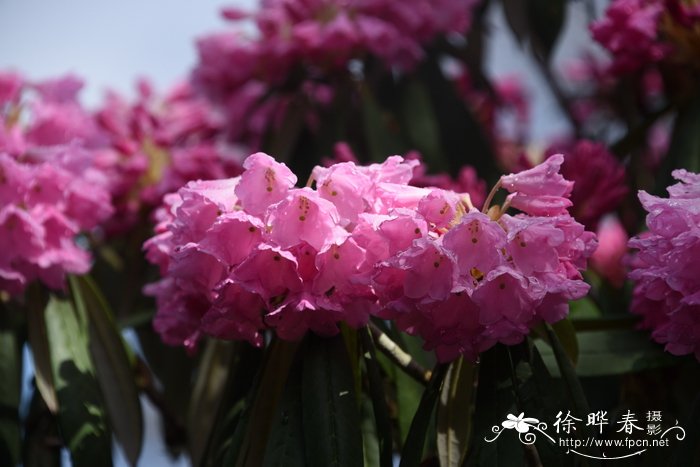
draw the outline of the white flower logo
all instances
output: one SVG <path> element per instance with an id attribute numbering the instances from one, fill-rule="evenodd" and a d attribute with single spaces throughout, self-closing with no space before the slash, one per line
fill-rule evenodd
<path id="1" fill-rule="evenodd" d="M 510 414 L 507 415 L 507 420 L 502 422 L 502 426 L 507 429 L 514 429 L 520 433 L 528 433 L 531 427 L 536 427 L 539 422 L 539 420 L 535 418 L 528 418 L 524 417 L 524 411 L 517 416 Z"/>

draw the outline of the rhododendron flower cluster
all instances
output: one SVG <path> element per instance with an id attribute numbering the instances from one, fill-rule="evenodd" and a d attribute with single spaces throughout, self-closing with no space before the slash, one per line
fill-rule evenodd
<path id="1" fill-rule="evenodd" d="M 657 0 L 614 0 L 607 10 L 604 17 L 591 26 L 591 31 L 594 39 L 599 42 L 613 55 L 612 72 L 618 74 L 633 73 L 651 64 L 655 64 L 668 55 L 671 50 L 668 44 L 662 41 L 658 36 L 658 29 L 664 10 L 664 2 Z"/>
<path id="2" fill-rule="evenodd" d="M 647 220 L 648 231 L 630 240 L 629 246 L 639 250 L 634 257 L 629 277 L 635 282 L 631 311 L 643 317 L 642 326 L 653 329 L 652 336 L 656 341 L 664 344 L 669 352 L 678 355 L 693 353 L 700 360 L 700 175 L 681 170 L 673 171 L 674 177 L 680 182 L 668 188 L 669 198 L 656 197 L 642 191 L 639 195 L 640 201 L 648 213 Z"/>
<path id="3" fill-rule="evenodd" d="M 417 162 L 391 156 L 385 163 L 361 167 L 350 161 L 313 169 L 314 187 L 295 188 L 297 177 L 283 164 L 260 152 L 246 159 L 242 176 L 232 179 L 191 183 L 167 199 L 155 236 L 145 244 L 148 259 L 159 266 L 164 279 L 146 288 L 159 301 L 155 327 L 169 343 L 193 346 L 202 332 L 226 339 L 245 339 L 260 346 L 264 329 L 273 329 L 282 339 L 298 339 L 308 330 L 324 335 L 336 334 L 338 321 L 359 328 L 372 315 L 394 320 L 399 328 L 424 337 L 427 348 L 436 349 L 439 360 L 446 361 L 463 354 L 471 358 L 497 342 L 519 342 L 535 322 L 559 320 L 567 314 L 569 300 L 582 297 L 588 290 L 579 273 L 595 246 L 594 236 L 567 213 L 572 184 L 557 173 L 564 157 L 555 156 L 527 172 L 502 177 L 499 183 L 511 193 L 505 204 L 519 208 L 521 214 L 506 214 L 507 206 L 478 211 L 466 193 L 408 185 Z"/>
<path id="4" fill-rule="evenodd" d="M 325 105 L 332 99 L 335 89 L 327 84 L 334 76 L 351 73 L 351 61 L 357 64 L 368 55 L 376 57 L 389 68 L 405 71 L 413 67 L 423 56 L 423 46 L 441 35 L 466 32 L 470 25 L 472 8 L 479 0 L 380 0 L 362 1 L 328 0 L 265 0 L 254 14 L 246 14 L 230 9 L 224 10 L 224 16 L 233 22 L 244 18 L 255 22 L 255 34 L 246 35 L 242 28 L 206 36 L 198 41 L 199 62 L 193 73 L 193 83 L 227 114 L 229 131 L 240 141 L 244 141 L 256 150 L 270 126 L 283 119 L 292 100 L 284 93 L 292 88 L 314 105 Z"/>
<path id="5" fill-rule="evenodd" d="M 88 114 L 82 109 L 76 100 L 76 94 L 82 85 L 79 80 L 69 77 L 33 84 L 14 74 L 1 74 L 0 79 L 0 243 L 0 291 L 15 295 L 20 294 L 30 282 L 38 279 L 51 288 L 63 287 L 66 273 L 86 273 L 90 266 L 90 254 L 76 243 L 76 237 L 80 232 L 92 229 L 113 213 L 105 177 L 95 166 L 94 153 L 87 148 L 95 142 L 92 138 L 94 128 Z"/>
<path id="6" fill-rule="evenodd" d="M 556 145 L 547 151 L 549 154 L 563 152 L 567 153 L 561 168 L 562 175 L 567 179 L 575 183 L 570 198 L 573 204 L 572 215 L 589 229 L 595 232 L 598 223 L 602 216 L 613 211 L 617 208 L 628 192 L 624 167 L 604 144 L 587 140 L 579 140 L 573 143 Z"/>
<path id="7" fill-rule="evenodd" d="M 678 0 L 614 0 L 606 11 L 605 16 L 591 25 L 592 37 L 610 52 L 613 60 L 609 69 L 615 75 L 634 73 L 663 61 L 669 61 L 693 65 L 700 56 L 700 35 L 698 28 L 700 21 L 700 4 L 694 1 Z"/>
<path id="8" fill-rule="evenodd" d="M 423 55 L 422 46 L 436 37 L 452 32 L 465 33 L 471 23 L 470 10 L 478 0 L 444 0 L 430 2 L 425 0 L 381 0 L 361 1 L 327 0 L 265 0 L 256 13 L 248 15 L 228 9 L 224 11 L 224 16 L 233 22 L 243 18 L 251 19 L 256 23 L 258 36 L 246 39 L 241 31 L 211 35 L 199 40 L 200 63 L 195 74 L 201 83 L 223 88 L 236 88 L 252 80 L 279 84 L 299 62 L 319 69 L 346 68 L 350 59 L 361 58 L 368 53 L 376 56 L 389 65 L 404 68 L 413 66 Z"/>
<path id="9" fill-rule="evenodd" d="M 185 83 L 176 86 L 163 97 L 157 96 L 148 82 L 139 81 L 137 100 L 130 102 L 114 92 L 108 93 L 104 103 L 95 116 L 104 147 L 100 159 L 104 171 L 109 174 L 114 202 L 119 214 L 112 228 L 126 229 L 135 221 L 141 207 L 151 208 L 159 204 L 164 194 L 174 191 L 190 180 L 221 178 L 240 174 L 243 155 L 242 149 L 229 143 L 224 128 L 224 117 L 217 112 L 202 98 L 195 95 L 189 84 Z"/>

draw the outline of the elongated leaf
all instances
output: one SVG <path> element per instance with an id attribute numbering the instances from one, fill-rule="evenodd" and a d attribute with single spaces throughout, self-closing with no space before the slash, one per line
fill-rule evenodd
<path id="1" fill-rule="evenodd" d="M 495 180 L 499 175 L 492 149 L 485 130 L 467 107 L 465 101 L 458 96 L 453 83 L 447 80 L 441 70 L 440 65 L 435 58 L 428 58 L 423 62 L 418 71 L 420 79 L 426 83 L 426 88 L 430 95 L 440 134 L 441 147 L 443 156 L 450 164 L 450 170 L 455 174 L 465 164 L 469 164 L 476 168 L 480 176 L 490 182 Z"/>
<path id="2" fill-rule="evenodd" d="M 50 412 L 44 400 L 38 391 L 34 391 L 30 404 L 29 412 L 26 420 L 23 441 L 23 467 L 61 467 L 61 446 L 56 417 Z"/>
<path id="3" fill-rule="evenodd" d="M 467 454 L 466 466 L 519 467 L 525 465 L 525 459 L 523 447 L 516 436 L 509 436 L 503 435 L 491 442 L 486 442 L 485 438 L 493 438 L 492 427 L 501 423 L 509 413 L 516 413 L 517 408 L 515 394 L 512 385 L 512 378 L 507 348 L 501 343 L 483 353 L 480 357 L 477 393 L 474 417 L 474 442 Z"/>
<path id="4" fill-rule="evenodd" d="M 59 406 L 58 417 L 62 435 L 70 452 L 73 465 L 79 467 L 108 466 L 112 464 L 111 445 L 111 437 L 109 432 L 106 412 L 88 349 L 88 332 L 86 323 L 80 320 L 71 303 L 52 296 L 49 301 L 45 312 L 46 326 L 50 350 L 53 375 Z"/>
<path id="5" fill-rule="evenodd" d="M 674 182 L 671 175 L 672 169 L 681 168 L 694 172 L 700 172 L 700 97 L 695 97 L 680 108 L 675 120 L 668 153 L 663 162 L 660 172 L 656 178 L 656 186 L 654 190 L 656 194 L 666 196 L 666 187 Z"/>
<path id="6" fill-rule="evenodd" d="M 50 411 L 54 414 L 58 412 L 58 402 L 53 379 L 51 361 L 44 312 L 47 302 L 46 294 L 43 290 L 36 286 L 31 288 L 28 293 L 27 314 L 27 334 L 28 342 L 32 352 L 35 379 L 37 387 Z"/>
<path id="7" fill-rule="evenodd" d="M 418 407 L 424 391 L 424 386 L 407 374 L 401 369 L 396 366 L 395 377 L 397 395 L 399 432 L 402 443 L 404 443 L 409 433 L 412 421 Z M 434 363 L 430 356 L 422 348 L 422 343 L 419 338 L 403 333 L 393 332 L 391 337 L 409 354 L 419 363 L 425 368 L 431 368 Z"/>
<path id="8" fill-rule="evenodd" d="M 566 4 L 565 0 L 527 0 L 527 9 L 531 39 L 537 52 L 547 59 L 551 56 L 563 26 L 566 12 Z"/>
<path id="9" fill-rule="evenodd" d="M 686 430 L 684 442 L 679 444 L 674 450 L 669 467 L 682 467 L 700 464 L 700 394 L 698 394 L 693 404 L 687 424 L 684 425 Z"/>
<path id="10" fill-rule="evenodd" d="M 341 467 L 361 466 L 363 462 L 359 412 L 355 395 L 353 377 L 344 343 L 341 335 L 326 339 L 310 334 L 306 337 L 303 348 L 302 389 L 302 406 L 303 428 L 308 466 L 326 467 L 330 466 Z"/>
<path id="11" fill-rule="evenodd" d="M 360 92 L 362 104 L 362 111 L 363 127 L 367 145 L 371 160 L 377 162 L 382 162 L 390 155 L 403 153 L 406 145 L 400 140 L 397 125 L 390 125 L 392 116 L 387 111 L 381 107 L 368 87 L 361 87 Z"/>
<path id="12" fill-rule="evenodd" d="M 424 392 L 413 420 L 401 454 L 401 458 L 400 467 L 418 467 L 422 460 L 423 449 L 426 441 L 426 436 L 433 412 L 441 391 L 441 387 L 447 370 L 447 365 L 438 365 L 433 372 L 430 382 Z"/>
<path id="13" fill-rule="evenodd" d="M 73 276 L 69 278 L 73 296 L 78 312 L 86 318 L 88 322 L 90 355 L 96 371 L 96 376 L 104 397 L 109 417 L 117 439 L 122 446 L 127 459 L 133 466 L 137 463 L 142 447 L 143 427 L 141 407 L 132 364 L 126 349 L 126 345 L 116 325 L 109 307 L 96 286 L 88 276 L 77 277 Z"/>
<path id="14" fill-rule="evenodd" d="M 299 357 L 291 369 L 270 433 L 263 462 L 263 467 L 304 467 L 306 463 L 302 422 L 302 376 L 301 359 Z"/>
<path id="15" fill-rule="evenodd" d="M 256 467 L 262 464 L 265 453 L 265 449 L 272 424 L 280 400 L 296 353 L 297 344 L 279 340 L 275 340 L 269 348 L 253 403 L 246 415 L 248 419 L 237 455 L 235 465 L 242 467 Z M 233 460 L 232 452 L 227 455 L 226 465 L 234 465 L 227 462 Z"/>
<path id="16" fill-rule="evenodd" d="M 233 359 L 236 346 L 232 343 L 216 340 L 208 340 L 206 344 L 200 364 L 190 406 L 187 426 L 189 430 L 188 440 L 193 465 L 197 466 L 201 465 L 210 438 L 215 426 L 215 422 L 220 409 L 230 372 L 235 371 Z"/>
<path id="17" fill-rule="evenodd" d="M 440 135 L 434 110 L 429 94 L 424 84 L 416 79 L 409 79 L 403 84 L 402 89 L 400 118 L 407 134 L 408 140 L 414 148 L 419 150 L 428 166 L 434 171 L 444 171 L 448 169 L 448 164 L 443 158 L 440 143 Z"/>
<path id="18" fill-rule="evenodd" d="M 576 330 L 571 320 L 567 318 L 565 318 L 551 325 L 552 328 L 562 345 L 569 359 L 570 359 L 574 366 L 577 364 L 579 355 L 579 349 Z M 543 340 L 551 345 L 548 335 L 545 329 L 545 324 L 540 325 L 535 327 L 535 331 Z"/>
<path id="19" fill-rule="evenodd" d="M 259 386 L 263 357 L 262 350 L 246 344 L 240 344 L 239 351 L 234 354 L 235 358 L 232 363 L 218 412 L 208 440 L 205 452 L 199 465 L 206 466 L 233 465 L 236 461 L 245 433 L 255 395 Z M 226 462 L 227 457 L 233 460 Z"/>
<path id="20" fill-rule="evenodd" d="M 376 438 L 378 466 L 386 467 L 392 467 L 392 447 L 391 428 L 389 414 L 384 387 L 376 357 L 376 351 L 369 330 L 365 328 L 360 331 L 364 352 L 364 357 L 369 385 L 369 391 L 372 403 L 372 413 L 376 422 L 374 438 Z M 364 456 L 367 457 L 366 451 Z"/>
<path id="21" fill-rule="evenodd" d="M 661 346 L 652 342 L 646 332 L 628 329 L 614 329 L 612 330 L 578 332 L 577 337 L 580 348 L 576 374 L 583 377 L 625 374 L 629 373 L 678 364 L 679 359 L 664 352 Z M 547 367 L 552 375 L 557 376 L 562 375 L 551 347 L 541 341 L 536 341 L 537 346 Z"/>
<path id="22" fill-rule="evenodd" d="M 462 356 L 449 366 L 441 392 L 437 412 L 437 449 L 441 467 L 458 467 L 462 465 L 467 451 L 472 429 L 472 418 L 476 393 L 476 381 L 479 367 L 466 361 Z"/>
<path id="23" fill-rule="evenodd" d="M 581 383 L 576 374 L 576 371 L 573 365 L 557 335 L 548 323 L 546 327 L 547 334 L 563 381 L 564 381 L 571 403 L 574 412 L 578 418 L 583 419 L 590 413 L 590 407 Z M 596 447 L 592 446 L 586 449 L 591 456 L 600 457 L 600 450 Z M 581 428 L 581 434 L 583 437 L 592 436 L 592 429 L 587 425 Z"/>
<path id="24" fill-rule="evenodd" d="M 530 37 L 530 24 L 528 23 L 527 8 L 526 10 L 527 4 L 524 0 L 501 0 L 501 4 L 503 8 L 505 18 L 508 25 L 521 46 Z"/>
<path id="25" fill-rule="evenodd" d="M 19 328 L 15 325 L 9 312 L 0 307 L 0 465 L 14 466 L 20 462 L 21 441 L 20 432 L 19 407 L 21 397 L 22 375 L 22 341 Z"/>

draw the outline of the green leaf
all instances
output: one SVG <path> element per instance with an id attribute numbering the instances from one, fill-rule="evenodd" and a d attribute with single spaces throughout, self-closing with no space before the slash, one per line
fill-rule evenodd
<path id="1" fill-rule="evenodd" d="M 408 436 L 413 418 L 419 405 L 421 398 L 425 388 L 402 369 L 395 367 L 395 380 L 398 416 L 398 425 L 400 438 L 403 444 Z M 421 354 L 425 352 L 421 349 L 417 339 L 411 336 L 396 333 L 393 337 L 396 342 L 414 358 L 425 366 L 425 362 L 421 360 Z"/>
<path id="2" fill-rule="evenodd" d="M 301 361 L 298 357 L 290 371 L 289 375 L 270 433 L 263 462 L 263 467 L 302 467 L 306 466 L 302 420 L 302 376 Z"/>
<path id="3" fill-rule="evenodd" d="M 528 22 L 527 8 L 527 2 L 520 0 L 501 0 L 506 21 L 518 42 L 522 45 L 530 37 L 530 26 Z"/>
<path id="4" fill-rule="evenodd" d="M 70 302 L 51 295 L 45 313 L 46 326 L 50 350 L 52 369 L 59 406 L 58 418 L 62 436 L 70 452 L 73 465 L 79 467 L 108 466 L 112 464 L 111 441 L 106 412 L 89 353 L 89 349 L 87 323 L 80 319 Z"/>
<path id="5" fill-rule="evenodd" d="M 355 394 L 353 377 L 347 353 L 342 337 L 322 338 L 308 333 L 303 345 L 302 380 L 302 419 L 307 459 L 307 465 L 322 467 L 332 466 L 341 467 L 362 466 L 363 461 L 359 411 Z"/>
<path id="6" fill-rule="evenodd" d="M 430 381 L 424 392 L 419 405 L 412 422 L 401 453 L 401 458 L 400 467 L 417 467 L 421 464 L 423 451 L 426 441 L 426 437 L 436 403 L 440 395 L 442 385 L 448 366 L 444 364 L 436 366 L 434 370 Z"/>
<path id="7" fill-rule="evenodd" d="M 391 427 L 383 380 L 382 380 L 375 347 L 368 329 L 365 328 L 359 331 L 364 349 L 364 358 L 369 386 L 369 391 L 372 404 L 372 412 L 376 421 L 376 426 L 374 436 L 376 440 L 377 455 L 378 465 L 385 467 L 391 467 L 393 454 L 391 431 Z M 365 420 L 363 416 L 363 425 Z M 367 457 L 367 451 L 364 456 Z"/>
<path id="8" fill-rule="evenodd" d="M 567 387 L 571 397 L 574 408 L 579 416 L 582 417 L 590 412 L 589 406 L 572 362 L 557 334 L 550 325 L 545 324 L 546 333 L 562 377 Z"/>
<path id="9" fill-rule="evenodd" d="M 143 425 L 139 393 L 136 385 L 132 362 L 126 349 L 126 345 L 116 325 L 109 307 L 94 283 L 88 276 L 70 276 L 69 281 L 77 310 L 88 321 L 90 355 L 96 371 L 97 380 L 100 386 L 108 412 L 109 418 L 116 437 L 123 449 L 126 457 L 130 464 L 135 465 L 141 453 L 143 434 Z"/>
<path id="10" fill-rule="evenodd" d="M 374 412 L 371 399 L 363 393 L 361 396 L 360 409 L 361 407 L 361 428 L 363 444 L 363 463 L 364 467 L 381 467 L 380 452 L 380 444 L 378 438 L 377 426 L 375 422 Z M 392 466 L 392 461 L 387 465 Z"/>
<path id="11" fill-rule="evenodd" d="M 14 466 L 20 463 L 21 440 L 20 431 L 19 408 L 21 398 L 22 376 L 22 350 L 23 340 L 20 335 L 18 326 L 13 321 L 10 311 L 0 308 L 0 465 Z"/>
<path id="12" fill-rule="evenodd" d="M 462 465 L 468 448 L 472 429 L 472 418 L 476 394 L 476 386 L 478 367 L 460 357 L 449 366 L 442 389 L 437 410 L 437 449 L 441 467 L 458 467 Z"/>
<path id="13" fill-rule="evenodd" d="M 359 91 L 361 100 L 363 127 L 367 145 L 371 160 L 377 162 L 382 162 L 390 155 L 403 153 L 405 148 L 400 139 L 398 124 L 392 125 L 392 115 L 380 106 L 371 91 L 367 86 L 362 86 Z"/>
<path id="14" fill-rule="evenodd" d="M 679 359 L 664 352 L 661 346 L 652 342 L 649 337 L 648 332 L 626 329 L 615 329 L 600 331 L 587 331 L 578 333 L 579 353 L 579 359 L 576 369 L 578 375 L 584 377 L 626 374 L 656 368 L 674 365 L 679 363 Z M 540 341 L 535 342 L 550 372 L 555 376 L 560 376 L 561 372 L 559 368 L 552 348 Z"/>
<path id="15" fill-rule="evenodd" d="M 603 317 L 601 311 L 592 299 L 588 297 L 583 297 L 582 299 L 576 300 L 570 302 L 570 311 L 569 316 L 571 320 L 590 319 Z"/>
<path id="16" fill-rule="evenodd" d="M 39 391 L 34 391 L 32 396 L 28 413 L 24 428 L 23 451 L 23 467 L 61 467 L 61 449 L 59 431 L 56 418 L 49 410 Z"/>
<path id="17" fill-rule="evenodd" d="M 565 318 L 551 325 L 552 328 L 562 345 L 566 354 L 575 367 L 578 363 L 579 349 L 576 330 L 572 322 L 569 318 Z M 546 324 L 540 324 L 534 328 L 536 333 L 546 342 L 552 346 L 545 328 Z"/>
<path id="18" fill-rule="evenodd" d="M 44 314 L 48 298 L 44 290 L 37 285 L 31 286 L 27 294 L 27 334 L 28 342 L 32 352 L 36 385 L 48 408 L 54 414 L 58 412 L 58 402 L 54 385 L 48 339 Z"/>
<path id="19" fill-rule="evenodd" d="M 679 110 L 675 119 L 667 156 L 663 160 L 661 168 L 656 179 L 657 183 L 654 191 L 657 195 L 666 196 L 666 187 L 673 183 L 671 173 L 673 169 L 682 168 L 694 172 L 700 172 L 700 95 L 687 101 Z"/>
<path id="20" fill-rule="evenodd" d="M 261 376 L 255 393 L 253 402 L 246 414 L 247 423 L 240 426 L 244 431 L 238 446 L 232 444 L 233 449 L 226 456 L 225 465 L 234 465 L 228 461 L 236 461 L 235 465 L 256 467 L 262 464 L 269 434 L 278 404 L 281 399 L 288 376 L 296 354 L 298 344 L 282 341 L 277 339 L 269 346 Z M 236 435 L 241 436 L 239 431 Z"/>
<path id="21" fill-rule="evenodd" d="M 530 35 L 533 47 L 537 52 L 547 59 L 551 56 L 563 27 L 566 14 L 566 4 L 565 0 L 527 0 L 527 9 Z"/>
<path id="22" fill-rule="evenodd" d="M 468 108 L 464 100 L 457 94 L 454 84 L 446 79 L 436 58 L 428 57 L 421 65 L 418 71 L 418 76 L 425 84 L 431 100 L 440 135 L 442 157 L 450 163 L 450 169 L 451 173 L 457 173 L 464 164 L 470 164 L 476 169 L 480 176 L 490 182 L 495 182 L 500 173 L 496 165 L 496 160 L 485 130 Z"/>
<path id="23" fill-rule="evenodd" d="M 484 438 L 493 438 L 492 426 L 500 424 L 508 414 L 518 413 L 510 368 L 510 362 L 507 349 L 504 345 L 499 344 L 481 354 L 479 366 L 478 386 L 473 420 L 474 440 L 467 455 L 466 466 L 518 467 L 524 465 L 524 457 L 523 446 L 516 436 L 509 436 L 505 433 L 493 442 L 486 442 Z"/>
<path id="24" fill-rule="evenodd" d="M 426 164 L 434 171 L 444 171 L 448 169 L 447 162 L 443 159 L 440 141 L 440 133 L 430 95 L 424 84 L 416 79 L 407 79 L 401 86 L 401 96 L 399 117 L 412 147 L 420 151 Z"/>
<path id="25" fill-rule="evenodd" d="M 265 146 L 265 151 L 280 161 L 289 161 L 292 156 L 304 128 L 304 121 L 308 108 L 302 100 L 298 98 L 291 100 L 286 110 L 282 123 L 277 127 L 271 124 L 267 131 Z"/>
<path id="26" fill-rule="evenodd" d="M 683 425 L 686 431 L 685 439 L 674 448 L 669 467 L 682 467 L 700 464 L 700 394 L 698 394 L 695 399 L 686 423 Z"/>
<path id="27" fill-rule="evenodd" d="M 262 364 L 262 350 L 245 343 L 241 343 L 234 355 L 224 391 L 206 446 L 202 459 L 198 465 L 205 466 L 216 466 L 224 464 L 225 457 L 231 452 L 232 461 L 225 465 L 235 464 L 235 457 L 242 443 L 250 413 L 250 409 L 259 383 Z"/>
<path id="28" fill-rule="evenodd" d="M 184 426 L 191 397 L 192 385 L 188 383 L 193 380 L 193 372 L 198 360 L 198 356 L 189 355 L 183 347 L 164 345 L 161 338 L 155 331 L 152 326 L 142 326 L 134 329 L 138 337 L 140 347 L 150 370 L 162 384 L 162 405 L 163 437 L 170 454 L 174 456 L 178 455 L 186 445 L 186 433 Z"/>
<path id="29" fill-rule="evenodd" d="M 206 341 L 199 367 L 190 405 L 187 424 L 188 430 L 188 442 L 193 466 L 201 465 L 211 436 L 215 426 L 215 422 L 218 415 L 230 373 L 235 370 L 233 361 L 236 348 L 234 343 L 211 339 Z"/>

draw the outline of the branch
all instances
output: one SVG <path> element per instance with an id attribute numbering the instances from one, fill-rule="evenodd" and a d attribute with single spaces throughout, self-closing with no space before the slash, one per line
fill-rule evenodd
<path id="1" fill-rule="evenodd" d="M 414 359 L 410 354 L 405 351 L 397 344 L 374 323 L 370 322 L 368 326 L 374 340 L 376 347 L 403 371 L 424 386 L 428 384 L 432 376 L 432 371 L 425 368 Z"/>

